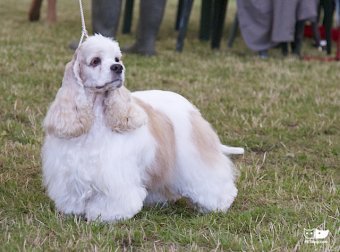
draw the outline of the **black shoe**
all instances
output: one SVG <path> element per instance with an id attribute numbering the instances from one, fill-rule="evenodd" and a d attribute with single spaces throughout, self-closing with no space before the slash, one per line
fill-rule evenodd
<path id="1" fill-rule="evenodd" d="M 263 59 L 267 59 L 269 57 L 268 52 L 268 50 L 262 50 L 258 52 L 258 54 L 259 58 Z"/>

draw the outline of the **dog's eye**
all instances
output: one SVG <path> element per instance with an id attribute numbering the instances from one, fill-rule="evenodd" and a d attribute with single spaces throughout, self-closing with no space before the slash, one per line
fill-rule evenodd
<path id="1" fill-rule="evenodd" d="M 98 57 L 96 57 L 92 59 L 90 63 L 90 65 L 94 67 L 100 64 L 101 63 L 101 59 Z"/>
<path id="2" fill-rule="evenodd" d="M 118 57 L 115 57 L 115 62 L 119 62 L 120 61 Z"/>

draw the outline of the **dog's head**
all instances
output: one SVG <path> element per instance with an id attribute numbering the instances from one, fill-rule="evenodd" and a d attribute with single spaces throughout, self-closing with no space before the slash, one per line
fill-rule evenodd
<path id="1" fill-rule="evenodd" d="M 83 86 L 92 90 L 95 92 L 103 92 L 121 87 L 124 83 L 124 66 L 122 62 L 122 55 L 118 43 L 109 38 L 104 37 L 100 35 L 95 35 L 86 39 L 86 40 L 76 51 L 73 60 L 72 69 L 75 77 L 79 85 Z"/>

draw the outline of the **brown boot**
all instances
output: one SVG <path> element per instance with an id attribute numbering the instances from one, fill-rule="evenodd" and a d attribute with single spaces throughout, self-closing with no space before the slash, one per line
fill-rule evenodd
<path id="1" fill-rule="evenodd" d="M 40 18 L 40 11 L 42 3 L 42 0 L 32 0 L 31 5 L 28 16 L 30 22 L 31 21 L 38 21 Z"/>

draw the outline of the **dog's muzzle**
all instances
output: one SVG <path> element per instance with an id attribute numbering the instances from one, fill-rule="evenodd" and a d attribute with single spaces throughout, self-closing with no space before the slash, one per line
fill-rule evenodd
<path id="1" fill-rule="evenodd" d="M 120 78 L 107 82 L 102 85 L 99 85 L 92 87 L 85 86 L 85 88 L 87 88 L 93 91 L 93 92 L 100 93 L 105 92 L 109 90 L 114 90 L 119 88 L 123 86 L 123 80 Z"/>
<path id="2" fill-rule="evenodd" d="M 110 82 L 108 82 L 101 86 L 98 86 L 94 87 L 98 90 L 102 90 L 113 89 L 119 88 L 121 87 L 123 83 L 122 79 L 116 79 Z"/>

